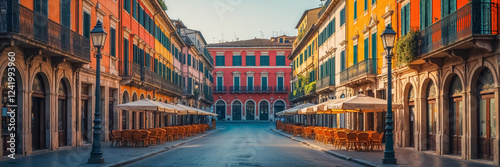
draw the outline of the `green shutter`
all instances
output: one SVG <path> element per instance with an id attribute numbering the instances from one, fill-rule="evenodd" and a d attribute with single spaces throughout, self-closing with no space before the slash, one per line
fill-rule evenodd
<path id="1" fill-rule="evenodd" d="M 268 79 L 267 77 L 262 77 L 262 82 L 261 80 L 262 84 L 261 87 L 262 85 L 262 90 L 267 90 L 268 84 L 267 85 Z"/>
<path id="2" fill-rule="evenodd" d="M 364 10 L 365 12 L 368 8 L 368 0 L 365 0 L 364 3 Z"/>
<path id="3" fill-rule="evenodd" d="M 357 45 L 354 45 L 353 48 L 353 65 L 357 64 L 358 60 L 358 49 Z"/>
<path id="4" fill-rule="evenodd" d="M 358 19 L 357 18 L 357 7 L 358 9 L 357 4 L 357 0 L 355 0 L 354 3 L 353 8 L 354 6 L 354 15 L 353 13 L 354 17 L 354 20 Z"/>
<path id="5" fill-rule="evenodd" d="M 91 23 L 90 23 L 91 21 L 90 14 L 89 14 L 86 12 L 84 12 L 83 17 L 83 36 L 87 38 L 90 38 L 90 29 Z"/>
<path id="6" fill-rule="evenodd" d="M 253 84 L 254 80 L 253 82 L 253 77 L 247 77 L 247 90 L 249 91 L 253 91 Z"/>
<path id="7" fill-rule="evenodd" d="M 116 57 L 116 32 L 114 28 L 110 28 L 110 52 L 111 56 Z"/>
<path id="8" fill-rule="evenodd" d="M 364 51 L 364 60 L 367 60 L 369 57 L 369 40 L 367 37 L 364 41 L 364 49 L 363 47 Z"/>
<path id="9" fill-rule="evenodd" d="M 284 90 L 284 78 L 282 77 L 278 77 L 277 80 L 278 84 L 277 82 L 278 88 L 278 90 Z"/>

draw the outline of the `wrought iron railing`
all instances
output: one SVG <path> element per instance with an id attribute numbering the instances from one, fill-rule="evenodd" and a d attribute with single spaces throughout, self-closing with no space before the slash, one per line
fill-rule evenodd
<path id="1" fill-rule="evenodd" d="M 274 92 L 278 94 L 285 93 L 289 93 L 289 87 L 287 86 L 275 86 L 274 89 L 275 91 Z"/>
<path id="2" fill-rule="evenodd" d="M 227 91 L 227 87 L 225 86 L 216 86 L 212 89 L 214 90 L 213 93 L 216 94 L 225 94 Z"/>
<path id="3" fill-rule="evenodd" d="M 353 79 L 355 79 L 363 75 L 372 74 L 376 74 L 377 70 L 376 69 L 376 59 L 367 59 L 365 60 L 364 60 L 355 65 L 348 68 L 347 69 L 340 72 L 340 83 L 342 84 L 350 81 Z"/>
<path id="4" fill-rule="evenodd" d="M 90 61 L 90 40 L 74 31 L 51 20 L 47 17 L 31 10 L 21 5 L 17 1 L 11 0 L 10 0 L 0 2 L 0 34 L 6 33 L 19 35 L 29 39 L 35 40 L 44 44 L 51 48 L 52 48 L 67 52 L 70 54 L 87 61 Z"/>
<path id="5" fill-rule="evenodd" d="M 263 86 L 254 86 L 250 87 L 246 86 L 231 86 L 230 88 L 230 92 L 233 93 L 272 93 L 273 91 L 273 87 L 271 86 L 261 87 Z"/>
<path id="6" fill-rule="evenodd" d="M 498 4 L 494 3 L 470 3 L 464 6 L 440 20 L 420 31 L 421 36 L 420 49 L 420 55 L 428 53 L 471 36 L 473 35 L 490 34 L 498 34 L 497 23 L 498 25 Z"/>
<path id="7" fill-rule="evenodd" d="M 327 87 L 331 86 L 335 85 L 335 81 L 333 77 L 336 77 L 333 75 L 328 75 L 326 76 L 325 76 L 318 81 L 316 83 L 317 90 L 318 90 L 325 88 L 329 88 Z"/>
<path id="8" fill-rule="evenodd" d="M 325 4 L 324 4 L 322 8 L 318 14 L 318 17 L 321 17 L 328 7 L 330 5 L 331 1 L 332 0 L 327 0 Z"/>

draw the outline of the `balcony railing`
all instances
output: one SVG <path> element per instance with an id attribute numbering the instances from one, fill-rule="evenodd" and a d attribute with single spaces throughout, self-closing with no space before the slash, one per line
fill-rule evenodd
<path id="1" fill-rule="evenodd" d="M 231 86 L 230 88 L 230 92 L 234 94 L 249 93 L 272 93 L 273 91 L 273 87 L 269 86 L 265 87 L 259 86 L 247 87 L 249 86 Z"/>
<path id="2" fill-rule="evenodd" d="M 276 91 L 274 91 L 276 94 L 289 93 L 289 87 L 287 86 L 275 86 L 274 89 Z"/>
<path id="3" fill-rule="evenodd" d="M 350 67 L 340 73 L 340 83 L 342 84 L 353 80 L 356 79 L 361 76 L 371 74 L 376 74 L 377 70 L 376 69 L 376 59 L 366 59 L 353 66 Z"/>
<path id="4" fill-rule="evenodd" d="M 90 61 L 90 40 L 66 27 L 59 24 L 38 13 L 31 10 L 21 5 L 17 1 L 11 0 L 10 0 L 0 2 L 0 34 L 16 34 L 28 39 L 35 40 L 51 48 L 66 52 L 75 56 L 75 58 L 84 60 L 85 61 Z"/>
<path id="5" fill-rule="evenodd" d="M 327 0 L 325 4 L 324 4 L 322 8 L 318 14 L 318 17 L 321 17 L 328 7 L 330 5 L 331 1 L 332 0 Z"/>
<path id="6" fill-rule="evenodd" d="M 498 32 L 497 26 L 498 22 L 498 4 L 494 3 L 470 3 L 464 6 L 428 27 L 420 31 L 422 37 L 420 45 L 420 55 L 426 54 L 466 38 L 474 35 L 497 34 Z"/>
<path id="7" fill-rule="evenodd" d="M 225 94 L 227 91 L 227 87 L 225 86 L 216 86 L 212 89 L 214 90 L 213 93 L 216 94 Z"/>
<path id="8" fill-rule="evenodd" d="M 316 83 L 317 90 L 320 90 L 325 88 L 329 88 L 329 86 L 334 86 L 335 84 L 334 75 L 330 76 L 331 75 L 326 75 L 328 76 L 325 76 L 318 81 Z"/>

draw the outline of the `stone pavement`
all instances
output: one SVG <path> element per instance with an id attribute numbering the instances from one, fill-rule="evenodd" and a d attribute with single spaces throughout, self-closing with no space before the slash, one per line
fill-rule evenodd
<path id="1" fill-rule="evenodd" d="M 91 164 L 87 164 L 87 161 L 90 155 L 91 145 L 67 149 L 66 150 L 52 151 L 46 153 L 42 153 L 29 156 L 18 157 L 15 159 L 6 159 L 0 160 L 0 167 L 28 167 L 32 166 L 55 167 L 65 167 L 86 166 L 90 167 L 99 166 L 117 166 L 135 162 L 136 161 L 158 154 L 197 140 L 220 131 L 226 127 L 219 127 L 216 129 L 208 131 L 204 134 L 200 134 L 180 140 L 170 141 L 164 144 L 150 146 L 148 147 L 111 147 L 110 142 L 102 143 L 102 152 L 106 163 L 97 165 Z"/>
<path id="2" fill-rule="evenodd" d="M 291 139 L 309 146 L 315 149 L 326 152 L 328 154 L 350 161 L 363 165 L 368 166 L 430 166 L 448 166 L 453 167 L 457 166 L 466 167 L 474 167 L 479 166 L 484 167 L 493 166 L 491 161 L 470 161 L 457 158 L 459 157 L 445 156 L 439 156 L 435 155 L 431 152 L 420 152 L 405 148 L 395 148 L 395 153 L 398 165 L 386 165 L 382 164 L 383 155 L 383 151 L 353 151 L 355 150 L 346 151 L 344 146 L 344 150 L 335 149 L 332 144 L 325 145 L 324 143 L 315 142 L 314 139 L 305 139 L 301 136 L 295 137 L 280 130 L 276 130 L 274 127 L 270 129 L 277 133 L 287 137 Z"/>

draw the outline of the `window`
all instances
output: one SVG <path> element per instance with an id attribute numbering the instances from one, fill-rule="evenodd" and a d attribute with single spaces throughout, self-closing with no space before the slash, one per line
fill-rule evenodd
<path id="1" fill-rule="evenodd" d="M 316 81 L 315 74 L 315 70 L 312 70 L 309 74 L 309 78 L 310 82 L 312 82 Z"/>
<path id="2" fill-rule="evenodd" d="M 34 0 L 34 11 L 43 16 L 48 16 L 48 0 Z"/>
<path id="3" fill-rule="evenodd" d="M 355 0 L 354 3 L 354 8 L 353 6 L 354 10 L 354 15 L 353 13 L 354 17 L 354 20 L 358 19 L 357 18 L 357 7 L 358 9 L 357 4 L 357 0 Z"/>
<path id="4" fill-rule="evenodd" d="M 128 39 L 124 38 L 123 41 L 123 47 L 124 63 L 124 70 L 125 74 L 128 74 L 129 62 L 128 64 L 129 60 L 129 51 L 128 47 L 129 47 Z"/>
<path id="5" fill-rule="evenodd" d="M 372 0 L 372 5 L 376 4 L 376 0 Z"/>
<path id="6" fill-rule="evenodd" d="M 192 55 L 188 54 L 187 62 L 188 66 L 191 66 L 191 56 Z"/>
<path id="7" fill-rule="evenodd" d="M 420 29 L 423 29 L 431 25 L 432 23 L 432 5 L 431 0 L 420 0 Z"/>
<path id="8" fill-rule="evenodd" d="M 267 91 L 268 89 L 267 90 L 268 86 L 268 77 L 266 76 L 264 77 L 262 77 L 261 80 L 262 91 Z"/>
<path id="9" fill-rule="evenodd" d="M 345 8 L 343 8 L 340 12 L 340 26 L 343 26 L 345 23 Z"/>
<path id="10" fill-rule="evenodd" d="M 269 66 L 269 56 L 267 55 L 261 55 L 260 58 L 260 66 Z"/>
<path id="11" fill-rule="evenodd" d="M 71 0 L 61 0 L 60 3 L 61 4 L 60 7 L 60 21 L 61 25 L 66 26 L 64 27 L 70 28 L 71 22 Z"/>
<path id="12" fill-rule="evenodd" d="M 90 30 L 91 24 L 90 26 L 91 18 L 89 13 L 85 12 L 83 14 L 83 36 L 87 38 L 90 38 Z"/>
<path id="13" fill-rule="evenodd" d="M 302 65 L 304 59 L 303 58 L 303 54 L 301 54 L 300 57 L 300 65 Z"/>
<path id="14" fill-rule="evenodd" d="M 344 71 L 346 68 L 346 58 L 345 51 L 344 49 L 341 53 L 341 61 L 340 59 L 341 63 L 341 71 Z"/>
<path id="15" fill-rule="evenodd" d="M 247 55 L 246 58 L 246 66 L 255 66 L 255 56 L 253 55 Z"/>
<path id="16" fill-rule="evenodd" d="M 110 55 L 114 57 L 116 57 L 116 30 L 114 28 L 110 28 Z"/>
<path id="17" fill-rule="evenodd" d="M 409 32 L 410 28 L 410 3 L 409 3 L 402 7 L 401 12 L 401 33 L 403 36 L 407 34 Z"/>
<path id="18" fill-rule="evenodd" d="M 441 18 L 443 18 L 456 11 L 456 1 L 454 0 L 441 0 Z"/>
<path id="19" fill-rule="evenodd" d="M 372 37 L 371 43 L 372 43 L 371 47 L 372 45 L 372 52 L 371 56 L 372 54 L 371 58 L 374 59 L 378 58 L 377 57 L 377 33 L 373 33 L 371 39 Z"/>
<path id="20" fill-rule="evenodd" d="M 367 60 L 369 57 L 369 40 L 367 37 L 364 41 L 364 49 L 363 47 L 364 51 L 364 60 Z"/>
<path id="21" fill-rule="evenodd" d="M 135 20 L 138 20 L 138 10 L 137 6 L 138 6 L 137 0 L 133 0 L 133 5 L 132 3 L 133 7 L 133 16 Z"/>
<path id="22" fill-rule="evenodd" d="M 364 11 L 367 11 L 368 7 L 368 0 L 364 0 Z"/>
<path id="23" fill-rule="evenodd" d="M 353 47 L 353 65 L 357 64 L 358 60 L 358 47 L 359 46 L 355 45 Z"/>
<path id="24" fill-rule="evenodd" d="M 240 77 L 233 77 L 233 81 L 234 85 L 233 83 L 234 89 L 235 91 L 239 91 L 240 83 Z"/>
<path id="25" fill-rule="evenodd" d="M 233 66 L 241 66 L 242 64 L 241 56 L 239 55 L 234 55 L 233 58 Z"/>
<path id="26" fill-rule="evenodd" d="M 286 66 L 286 60 L 284 55 L 280 55 L 276 56 L 276 66 Z"/>
<path id="27" fill-rule="evenodd" d="M 158 73 L 158 59 L 154 59 L 154 72 L 157 73 Z"/>
<path id="28" fill-rule="evenodd" d="M 247 90 L 249 91 L 253 91 L 253 85 L 254 87 L 253 82 L 254 82 L 253 77 L 247 77 Z"/>
<path id="29" fill-rule="evenodd" d="M 277 86 L 278 90 L 283 91 L 284 89 L 284 77 L 277 77 Z"/>
<path id="30" fill-rule="evenodd" d="M 130 8 L 130 0 L 125 0 L 124 3 L 124 10 L 125 10 L 129 13 L 131 13 Z"/>

